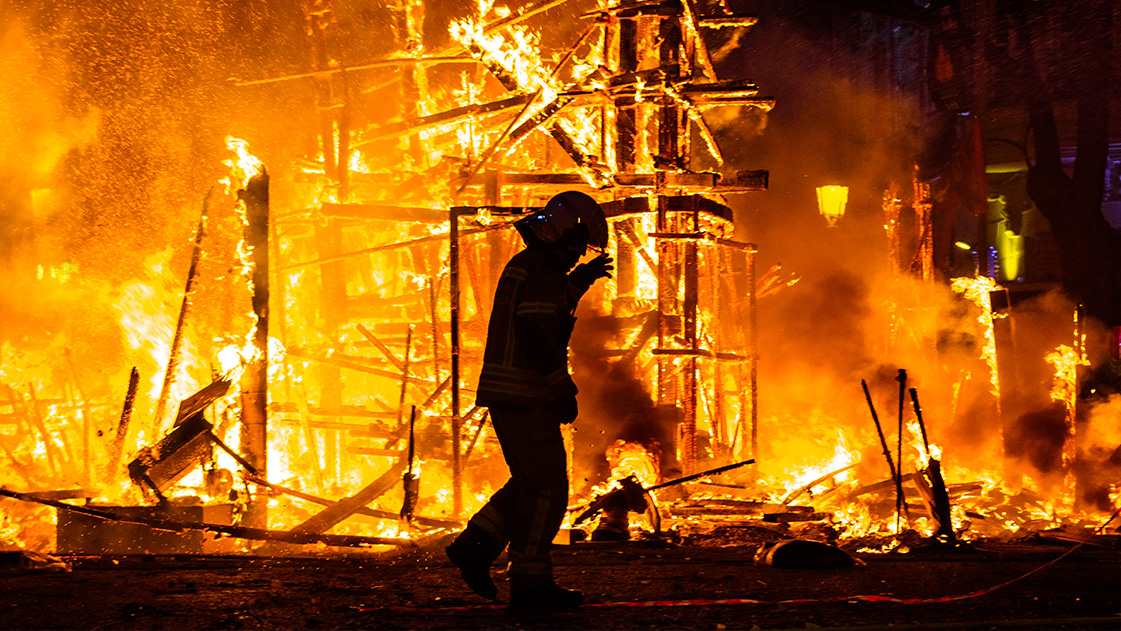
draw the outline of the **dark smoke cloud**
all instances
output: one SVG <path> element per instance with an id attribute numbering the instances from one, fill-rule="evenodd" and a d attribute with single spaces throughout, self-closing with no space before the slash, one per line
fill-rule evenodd
<path id="1" fill-rule="evenodd" d="M 674 446 L 674 419 L 660 415 L 648 387 L 637 373 L 635 362 L 604 354 L 605 349 L 619 348 L 623 341 L 624 326 L 613 317 L 581 311 L 570 346 L 573 377 L 579 388 L 580 415 L 575 428 L 573 458 L 577 476 L 573 483 L 580 483 L 584 477 L 592 486 L 607 480 L 610 472 L 605 455 L 606 449 L 618 439 L 642 444 L 660 460 L 663 475 L 675 465 Z M 576 484 L 577 490 L 584 485 Z"/>
<path id="2" fill-rule="evenodd" d="M 1066 406 L 1060 402 L 1054 402 L 1044 408 L 1023 414 L 1010 424 L 1005 439 L 1008 456 L 1024 460 L 1037 471 L 1047 476 L 1062 475 L 1062 454 L 1063 444 L 1070 434 Z"/>

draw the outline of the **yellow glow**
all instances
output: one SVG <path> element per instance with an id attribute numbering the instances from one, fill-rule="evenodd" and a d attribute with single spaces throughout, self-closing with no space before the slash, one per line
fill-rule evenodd
<path id="1" fill-rule="evenodd" d="M 827 219 L 829 227 L 835 227 L 844 214 L 848 195 L 848 187 L 836 185 L 824 185 L 816 188 L 819 212 Z"/>
<path id="2" fill-rule="evenodd" d="M 1082 365 L 1089 365 L 1088 361 L 1079 357 L 1078 352 L 1073 348 L 1061 343 L 1053 352 L 1045 355 L 1045 361 L 1053 366 L 1055 370 L 1050 395 L 1052 401 L 1062 402 L 1069 408 L 1074 408 L 1077 392 L 1077 366 Z"/>
<path id="3" fill-rule="evenodd" d="M 1000 392 L 997 368 L 997 362 L 995 336 L 993 329 L 993 320 L 991 298 L 991 292 L 1000 288 L 992 278 L 982 276 L 975 278 L 960 277 L 952 279 L 951 284 L 952 290 L 961 294 L 968 300 L 978 307 L 979 311 L 978 321 L 984 333 L 985 344 L 982 349 L 982 355 L 988 365 L 992 394 L 999 398 Z"/>
<path id="4" fill-rule="evenodd" d="M 1019 278 L 1023 272 L 1024 248 L 1023 235 L 1017 235 L 1009 230 L 1002 230 L 998 236 L 998 249 L 1000 266 L 1005 279 L 1012 280 Z"/>
<path id="5" fill-rule="evenodd" d="M 245 186 L 252 177 L 260 172 L 263 166 L 262 161 L 255 156 L 249 153 L 247 141 L 227 136 L 226 141 L 228 149 L 236 154 L 236 158 L 223 161 L 230 170 L 230 176 L 221 181 L 226 187 L 227 195 L 237 188 Z"/>

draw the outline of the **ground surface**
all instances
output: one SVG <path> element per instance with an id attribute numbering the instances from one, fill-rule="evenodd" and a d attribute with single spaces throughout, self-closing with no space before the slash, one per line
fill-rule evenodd
<path id="1" fill-rule="evenodd" d="M 1084 547 L 1047 568 L 989 594 L 950 602 L 911 604 L 835 600 L 864 594 L 927 599 L 968 594 L 1023 576 L 1071 548 L 1061 544 L 980 545 L 969 551 L 914 552 L 904 555 L 862 555 L 868 565 L 847 570 L 794 570 L 755 565 L 752 546 L 716 547 L 635 542 L 619 544 L 584 543 L 560 548 L 556 554 L 558 583 L 583 590 L 590 604 L 576 611 L 553 615 L 515 615 L 468 592 L 438 547 L 396 554 L 391 558 L 105 557 L 76 559 L 71 573 L 41 574 L 10 568 L 0 573 L 0 629 L 322 629 L 804 629 L 808 628 L 977 629 L 1121 629 L 1121 551 Z M 755 599 L 764 604 L 680 604 L 693 599 Z M 619 604 L 647 601 L 671 601 L 641 608 Z M 789 599 L 812 599 L 808 602 L 774 604 Z"/>

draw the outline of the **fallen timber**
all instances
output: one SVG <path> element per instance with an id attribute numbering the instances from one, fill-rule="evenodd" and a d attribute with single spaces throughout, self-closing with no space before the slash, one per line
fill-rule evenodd
<path id="1" fill-rule="evenodd" d="M 113 482 L 118 469 L 124 443 L 127 437 L 136 394 L 139 382 L 139 373 L 137 368 L 133 367 L 131 371 L 127 390 L 120 417 L 115 432 L 112 437 L 109 445 L 107 462 L 104 473 L 107 483 Z"/>
<path id="2" fill-rule="evenodd" d="M 857 466 L 860 462 L 855 462 L 825 474 L 798 488 L 787 494 L 781 501 L 782 504 L 787 504 L 804 493 L 808 492 L 815 487 L 828 481 L 833 483 L 830 490 L 837 488 L 835 478 L 840 475 L 849 471 Z"/>
<path id="3" fill-rule="evenodd" d="M 645 497 L 652 491 L 681 484 L 709 476 L 721 473 L 754 463 L 754 458 L 726 465 L 646 487 L 641 487 L 632 475 L 620 481 L 623 486 L 607 492 L 593 500 L 579 516 L 573 520 L 573 524 L 578 525 L 595 515 L 599 511 L 605 508 L 619 505 L 620 501 L 624 501 L 631 512 L 640 512 L 646 510 L 646 504 Z"/>
<path id="4" fill-rule="evenodd" d="M 904 495 L 902 484 L 902 476 L 901 471 L 897 469 L 896 465 L 893 460 L 877 414 L 866 381 L 862 379 L 861 382 L 867 403 L 877 431 L 884 454 L 889 466 L 890 473 L 896 489 L 896 512 L 899 513 L 900 508 L 905 508 L 906 505 L 903 499 Z M 899 526 L 897 518 L 897 531 Z"/>
<path id="5" fill-rule="evenodd" d="M 941 472 L 941 461 L 932 454 L 918 398 L 917 389 L 911 387 L 909 391 L 917 421 L 919 425 L 928 462 L 927 467 L 916 474 L 915 482 L 927 504 L 930 516 L 936 525 L 936 535 L 952 542 L 956 540 L 956 536 L 953 530 L 951 514 L 951 508 L 948 491 Z"/>
<path id="6" fill-rule="evenodd" d="M 399 461 L 392 466 L 380 477 L 353 495 L 332 504 L 319 513 L 293 528 L 290 532 L 297 534 L 320 534 L 341 522 L 367 504 L 392 488 L 406 469 L 406 463 Z"/>
<path id="7" fill-rule="evenodd" d="M 279 493 L 299 499 L 324 506 L 335 505 L 335 501 L 323 498 L 270 482 L 247 472 L 242 475 L 249 481 Z M 421 516 L 414 516 L 412 520 L 418 525 L 434 528 L 457 528 L 462 526 L 462 522 Z M 359 506 L 353 514 L 361 515 L 377 519 L 386 519 L 395 520 L 399 519 L 399 515 L 393 512 L 374 509 L 364 506 Z"/>
<path id="8" fill-rule="evenodd" d="M 209 190 L 203 204 L 202 215 L 198 225 L 184 291 L 171 343 L 168 362 L 165 368 L 164 376 L 154 415 L 154 426 L 157 433 L 163 432 L 163 420 L 171 389 L 175 383 L 181 359 L 181 348 L 186 324 L 191 310 L 193 293 L 197 283 L 199 263 L 202 257 L 202 243 L 205 236 L 205 224 L 209 208 Z"/>
<path id="9" fill-rule="evenodd" d="M 190 530 L 210 532 L 236 538 L 255 540 L 283 542 L 297 544 L 320 544 L 339 547 L 358 547 L 380 545 L 388 545 L 406 547 L 417 547 L 416 541 L 408 539 L 382 537 L 317 533 L 303 533 L 218 524 L 198 523 L 131 517 L 125 518 L 107 510 L 73 505 L 58 501 L 37 497 L 32 494 L 16 492 L 0 487 L 0 496 L 41 504 L 105 520 L 146 526 L 158 530 L 181 532 Z"/>

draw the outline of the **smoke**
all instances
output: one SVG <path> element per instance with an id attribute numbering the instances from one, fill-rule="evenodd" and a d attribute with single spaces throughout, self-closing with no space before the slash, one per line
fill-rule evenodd
<path id="1" fill-rule="evenodd" d="M 1043 358 L 1060 344 L 1073 344 L 1073 305 L 1056 292 L 1013 301 L 1009 317 L 994 322 L 1000 397 L 983 357 L 987 331 L 983 312 L 940 282 L 920 282 L 910 275 L 919 230 L 908 207 L 900 218 L 902 275 L 891 272 L 881 199 L 893 181 L 904 199 L 910 199 L 912 165 L 929 154 L 938 130 L 924 130 L 922 105 L 914 95 L 923 93 L 922 72 L 888 56 L 886 67 L 874 67 L 860 50 L 864 43 L 820 30 L 830 19 L 816 21 L 813 11 L 846 11 L 819 7 L 802 9 L 789 3 L 757 3 L 760 23 L 723 56 L 717 70 L 723 78 L 750 79 L 777 102 L 762 128 L 752 118 L 711 118 L 731 169 L 769 169 L 769 191 L 729 198 L 736 212 L 737 238 L 758 245 L 757 270 L 779 264 L 804 280 L 758 301 L 760 472 L 781 479 L 815 462 L 828 463 L 839 447 L 861 452 L 860 481 L 870 483 L 887 478 L 887 463 L 860 381 L 866 381 L 886 440 L 895 459 L 899 437 L 899 369 L 907 371 L 907 388 L 917 388 L 929 440 L 941 448 L 952 481 L 1000 479 L 1006 473 L 1026 476 L 1029 484 L 1054 491 L 1064 476 L 1063 451 L 1070 429 L 1065 408 L 1050 401 L 1054 369 Z M 814 187 L 829 183 L 849 186 L 849 204 L 838 226 L 830 229 L 817 211 Z M 1116 436 L 1084 449 L 1085 470 L 1106 461 L 1118 447 Z M 923 45 L 919 34 L 903 23 L 890 35 L 898 52 Z M 905 429 L 903 439 L 904 471 L 918 467 L 914 445 L 922 439 Z M 1100 508 L 1102 486 L 1082 473 Z M 910 397 L 904 394 L 904 423 L 914 418 Z M 1104 422 L 1104 413 L 1095 413 L 1087 428 Z M 1091 348 L 1097 348 L 1095 328 L 1089 326 Z"/>
<path id="2" fill-rule="evenodd" d="M 25 22 L 16 18 L 5 21 L 0 36 L 0 116 L 5 132 L 0 138 L 0 168 L 10 177 L 21 177 L 29 179 L 33 187 L 46 185 L 63 157 L 72 150 L 89 144 L 97 134 L 99 113 L 96 109 L 78 117 L 66 111 L 62 103 L 63 92 L 60 74 L 64 74 L 65 68 L 45 47 L 33 39 Z"/>
<path id="3" fill-rule="evenodd" d="M 308 71 L 310 54 L 305 18 L 298 0 L 265 3 L 198 0 L 164 3 L 118 2 L 26 2 L 0 13 L 0 252 L 0 366 L 26 370 L 2 374 L 4 381 L 72 382 L 76 371 L 87 397 L 119 401 L 130 366 L 142 366 L 149 398 L 161 367 L 151 357 L 166 352 L 204 196 L 224 172 L 226 135 L 242 136 L 269 167 L 318 151 L 319 113 L 314 86 L 307 79 L 234 88 L 229 78 L 258 79 Z M 1002 365 L 1003 409 L 998 409 L 980 353 L 983 334 L 975 308 L 945 288 L 896 278 L 889 275 L 880 196 L 893 180 L 908 188 L 912 163 L 925 143 L 921 104 L 890 83 L 916 81 L 906 62 L 884 69 L 855 66 L 814 31 L 780 15 L 792 7 L 760 3 L 760 25 L 747 31 L 723 30 L 712 50 L 722 79 L 751 79 L 778 102 L 775 111 L 730 107 L 705 113 L 732 168 L 771 170 L 769 192 L 733 198 L 738 239 L 758 244 L 757 270 L 779 262 L 805 280 L 759 302 L 759 401 L 760 471 L 777 475 L 829 460 L 839 447 L 860 452 L 868 482 L 887 477 L 880 446 L 859 382 L 867 380 L 888 441 L 897 444 L 898 369 L 908 370 L 908 386 L 918 388 L 931 440 L 944 447 L 947 468 L 961 479 L 995 468 L 1002 443 L 1028 477 L 1051 480 L 1059 469 L 1063 433 L 1048 394 L 1052 372 L 1041 357 L 1071 337 L 1070 305 L 1052 295 L 1015 307 L 1014 359 Z M 573 367 L 581 392 L 575 447 L 576 467 L 597 483 L 606 473 L 605 449 L 618 438 L 644 443 L 672 468 L 675 419 L 659 412 L 641 374 L 601 350 L 624 346 L 622 326 L 607 315 L 582 313 L 573 341 Z M 247 306 L 239 302 L 233 251 L 240 225 L 229 201 L 214 197 L 191 333 L 191 353 L 201 358 Z M 372 60 L 395 46 L 384 7 L 338 6 L 342 63 Z M 394 70 L 352 74 L 353 126 L 359 128 L 399 117 L 394 91 L 380 88 Z M 1109 462 L 1116 448 L 1117 400 L 1089 410 L 1087 463 Z M 840 183 L 850 187 L 848 211 L 837 228 L 828 229 L 815 208 L 814 186 Z M 446 20 L 469 13 L 469 2 L 428 10 L 426 47 L 446 41 Z M 430 90 L 449 95 L 463 72 L 433 69 Z M 546 33 L 543 42 L 570 41 L 585 21 L 573 19 Z M 299 242 L 298 256 L 311 260 L 316 249 L 308 238 Z M 124 311 L 149 315 L 143 322 L 121 316 Z M 918 37 L 901 26 L 898 38 Z"/>
<path id="4" fill-rule="evenodd" d="M 1033 468 L 1050 487 L 1061 481 L 1063 465 L 1062 460 L 1062 448 L 1070 433 L 1067 407 L 1062 402 L 1053 402 L 1045 407 L 1022 414 L 1010 424 L 1005 443 L 1008 456 L 1019 460 Z"/>
<path id="5" fill-rule="evenodd" d="M 1083 422 L 1077 424 L 1078 444 L 1080 452 L 1077 468 L 1075 472 L 1078 486 L 1076 501 L 1089 508 L 1106 513 L 1115 507 L 1110 495 L 1121 475 L 1121 406 L 1121 393 L 1115 393 L 1094 398 L 1087 407 Z"/>
<path id="6" fill-rule="evenodd" d="M 675 466 L 674 443 L 674 419 L 660 415 L 646 384 L 637 372 L 636 362 L 607 354 L 606 349 L 621 348 L 624 342 L 625 324 L 612 317 L 583 308 L 570 344 L 573 378 L 579 389 L 580 416 L 574 429 L 573 456 L 574 466 L 584 479 L 573 480 L 576 492 L 588 485 L 594 485 L 607 481 L 610 471 L 605 454 L 609 446 L 619 439 L 644 445 L 661 464 L 663 475 Z M 593 302 L 586 299 L 581 305 Z"/>
<path id="7" fill-rule="evenodd" d="M 0 29 L 0 334 L 8 362 L 44 347 L 57 348 L 55 372 L 68 373 L 61 350 L 69 351 L 88 397 L 121 396 L 130 365 L 146 367 L 144 379 L 160 379 L 145 348 L 167 344 L 173 330 L 162 323 L 177 311 L 203 198 L 224 172 L 225 135 L 256 133 L 259 150 L 288 149 L 292 143 L 289 122 L 301 110 L 282 100 L 268 100 L 254 112 L 227 82 L 230 76 L 273 72 L 292 56 L 281 53 L 286 41 L 278 29 L 270 39 L 251 41 L 264 29 L 280 27 L 280 13 L 299 10 L 297 4 L 273 6 L 270 13 L 255 15 L 204 0 L 185 3 L 96 2 L 86 3 L 25 2 L 5 4 Z M 198 341 L 209 343 L 210 329 L 223 329 L 231 306 L 227 298 L 233 247 L 214 231 L 205 268 L 207 294 L 197 301 Z M 232 211 L 232 202 L 215 200 L 211 218 L 216 228 Z M 144 285 L 144 300 L 133 300 L 130 290 Z M 289 26 L 302 39 L 300 20 Z M 137 335 L 151 336 L 144 344 L 128 338 Z M 164 259 L 154 277 L 153 257 Z M 264 117 L 276 102 L 277 117 Z M 131 312 L 127 326 L 120 313 Z"/>

